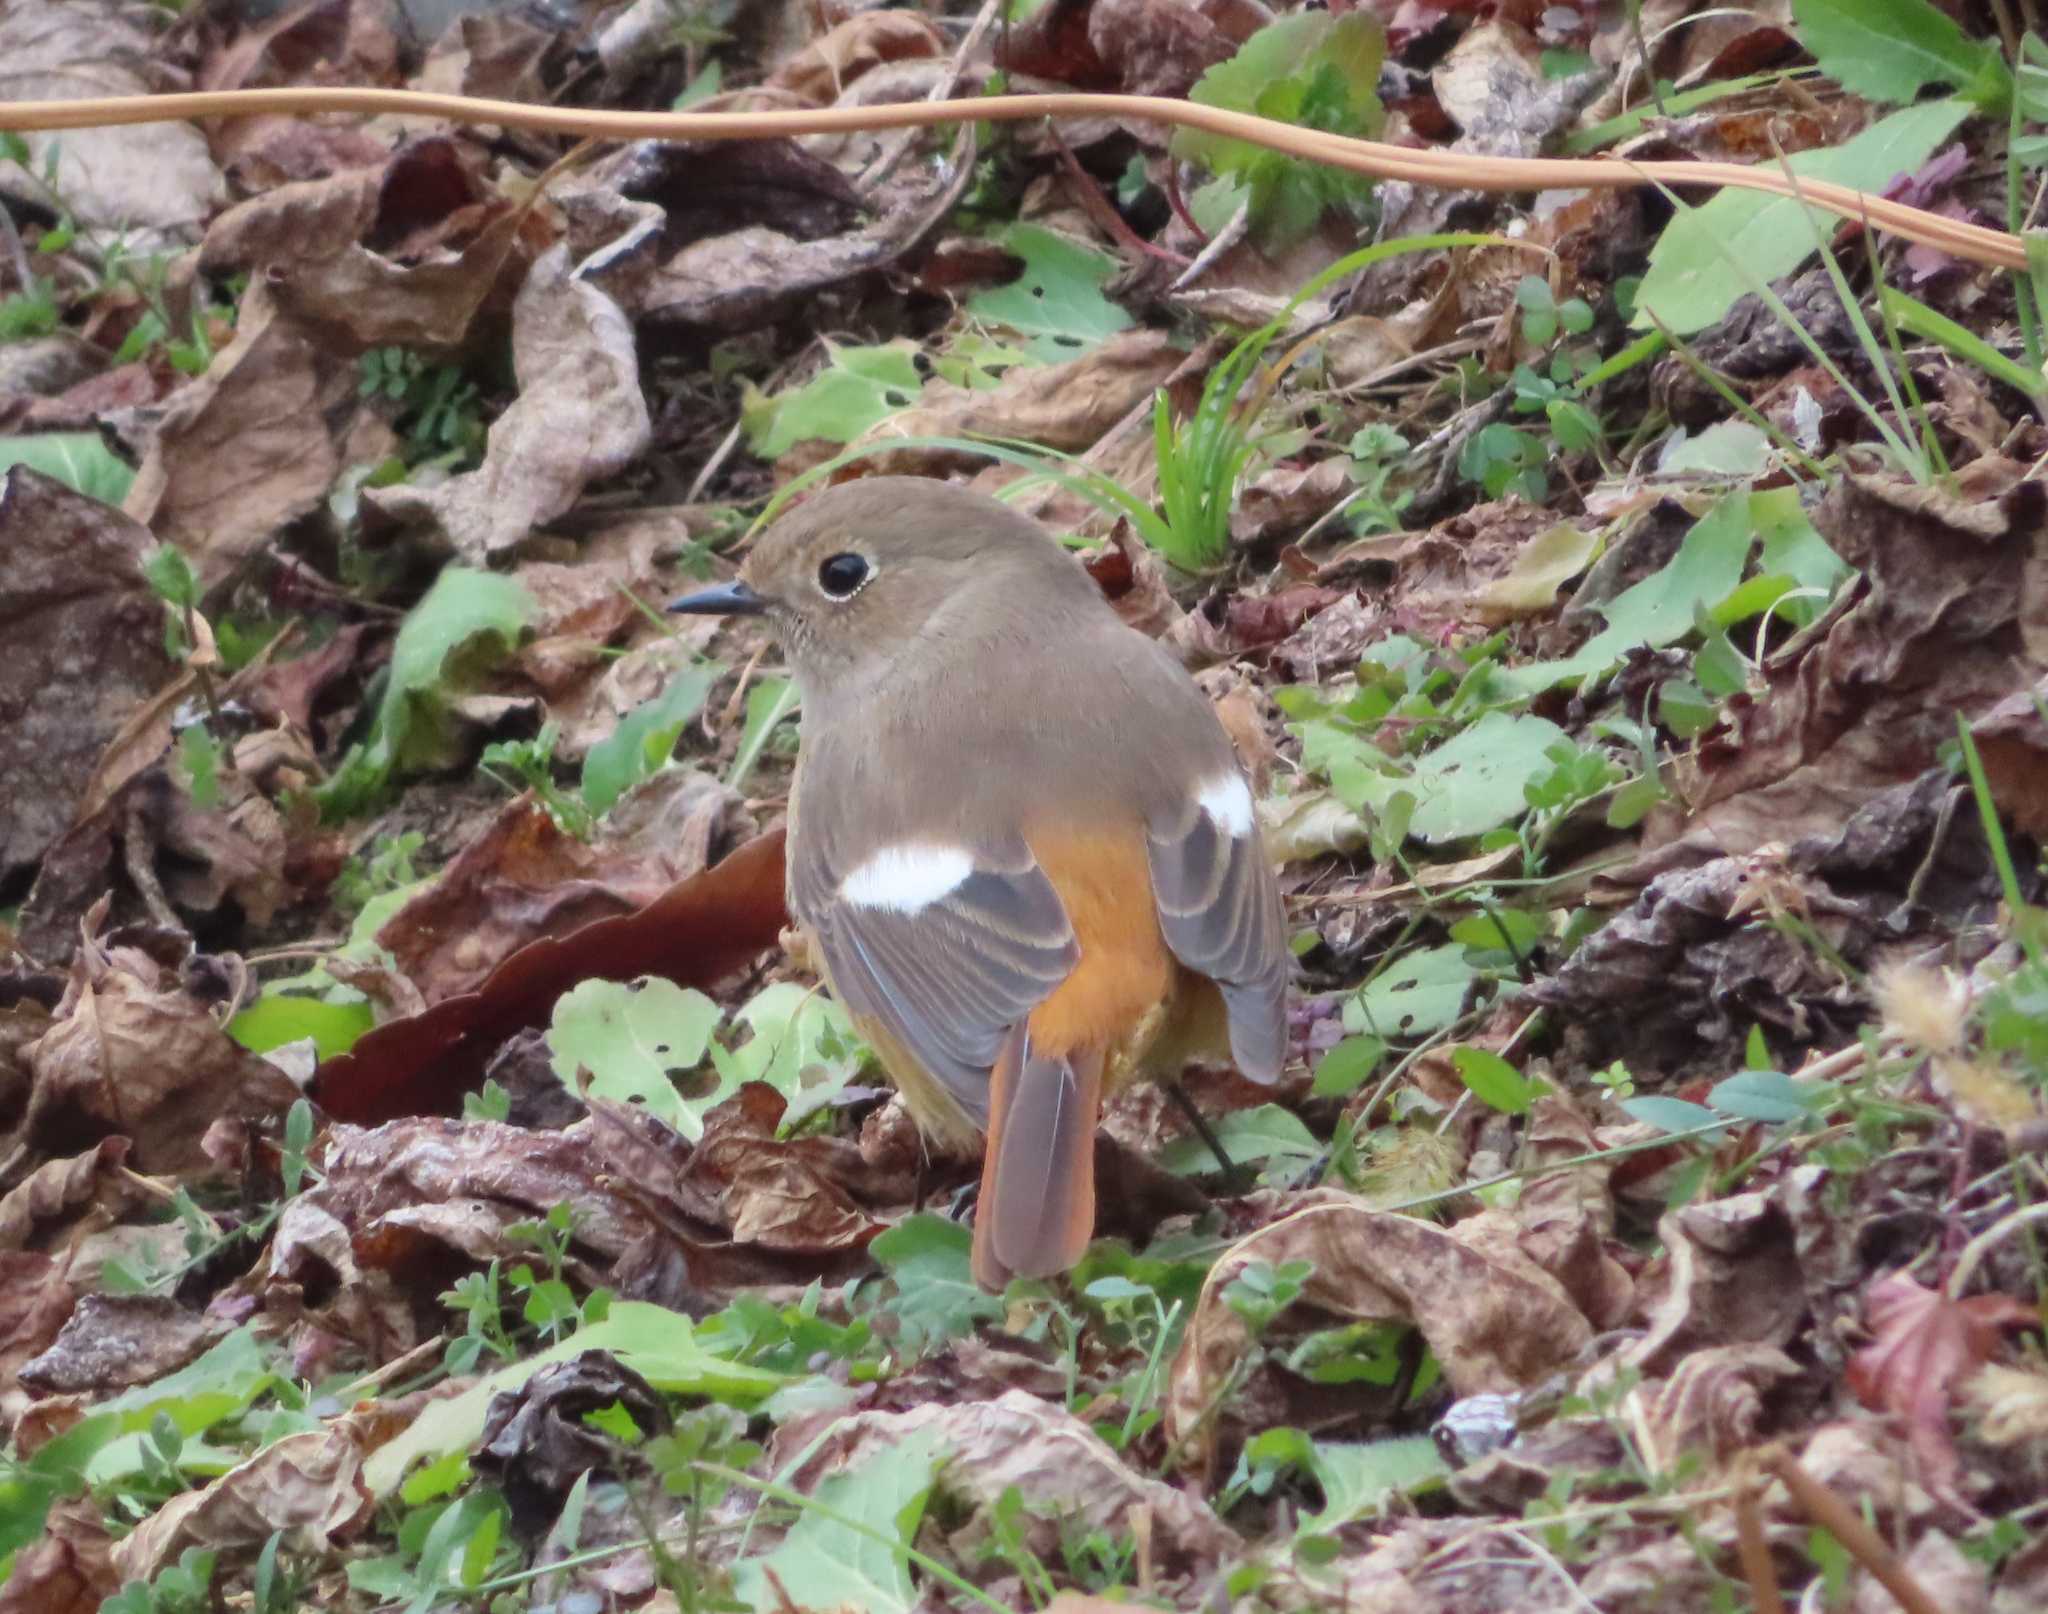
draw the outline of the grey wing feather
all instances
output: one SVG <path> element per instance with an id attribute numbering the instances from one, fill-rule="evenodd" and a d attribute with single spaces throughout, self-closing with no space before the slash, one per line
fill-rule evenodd
<path id="1" fill-rule="evenodd" d="M 1225 1001 L 1233 1057 L 1244 1075 L 1259 1082 L 1275 1081 L 1284 1062 L 1288 1039 L 1285 998 L 1289 964 L 1280 897 L 1255 826 L 1240 835 L 1227 834 L 1207 812 L 1191 802 L 1176 822 L 1148 826 L 1150 866 L 1163 936 L 1180 963 L 1219 984 Z"/>
<path id="2" fill-rule="evenodd" d="M 849 1011 L 877 1019 L 978 1124 L 986 1125 L 990 1073 L 1010 1030 L 1067 978 L 1080 954 L 1058 894 L 1021 843 L 979 858 L 974 872 L 946 896 L 913 913 L 859 906 L 839 896 L 837 874 L 823 856 L 800 856 L 792 868 L 790 899 L 797 918 L 812 930 L 837 993 Z"/>

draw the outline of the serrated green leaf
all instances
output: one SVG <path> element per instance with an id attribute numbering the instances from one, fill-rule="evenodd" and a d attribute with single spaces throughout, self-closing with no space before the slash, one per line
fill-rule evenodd
<path id="1" fill-rule="evenodd" d="M 394 643 L 385 692 L 367 739 L 351 749 L 332 777 L 312 793 L 328 817 L 345 817 L 368 807 L 396 772 L 446 760 L 444 717 L 448 698 L 465 676 L 507 654 L 539 607 L 524 587 L 509 577 L 462 567 L 448 567 L 407 617 Z"/>
<path id="2" fill-rule="evenodd" d="M 863 1614 L 907 1614 L 919 1602 L 905 1549 L 913 1542 L 936 1478 L 939 1450 L 936 1431 L 920 1429 L 891 1445 L 871 1447 L 858 1463 L 821 1479 L 812 1494 L 825 1511 L 804 1510 L 773 1553 L 735 1565 L 734 1585 L 741 1598 L 763 1614 L 795 1607 L 859 1611 Z"/>
<path id="3" fill-rule="evenodd" d="M 2011 76 L 1993 43 L 1967 39 L 1955 21 L 1925 0 L 1794 0 L 1792 14 L 1799 40 L 1826 74 L 1854 94 L 1896 103 L 1912 102 L 1930 84 L 1954 89 L 1988 112 L 2003 109 L 2012 87 Z"/>
<path id="4" fill-rule="evenodd" d="M 906 338 L 884 344 L 859 348 L 826 343 L 830 360 L 825 369 L 794 389 L 768 397 L 750 391 L 741 414 L 752 452 L 771 460 L 803 441 L 850 442 L 915 401 L 924 384 L 915 364 L 917 346 Z"/>
<path id="5" fill-rule="evenodd" d="M 1002 1315 L 1002 1304 L 977 1286 L 971 1272 L 971 1234 L 966 1227 L 931 1213 L 915 1213 L 874 1239 L 868 1249 L 895 1283 L 897 1293 L 886 1305 L 898 1322 L 906 1350 L 915 1356 L 946 1340 L 971 1332 L 976 1323 Z"/>
<path id="6" fill-rule="evenodd" d="M 1420 1435 L 1359 1443 L 1315 1442 L 1309 1466 L 1323 1493 L 1323 1508 L 1301 1519 L 1302 1530 L 1321 1533 L 1377 1515 L 1391 1497 L 1438 1487 L 1451 1471 L 1431 1436 Z"/>

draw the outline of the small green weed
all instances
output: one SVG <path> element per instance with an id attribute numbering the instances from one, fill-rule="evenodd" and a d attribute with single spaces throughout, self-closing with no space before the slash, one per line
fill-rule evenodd
<path id="1" fill-rule="evenodd" d="M 430 362 L 406 347 L 386 347 L 370 350 L 361 357 L 358 395 L 366 399 L 381 399 L 394 407 L 394 427 L 404 438 L 408 464 L 437 460 L 454 468 L 474 462 L 482 455 L 486 432 L 479 389 L 457 365 Z"/>

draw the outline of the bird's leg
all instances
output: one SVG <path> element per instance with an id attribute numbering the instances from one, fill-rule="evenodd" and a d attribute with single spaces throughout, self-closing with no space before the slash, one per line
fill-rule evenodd
<path id="1" fill-rule="evenodd" d="M 981 1179 L 976 1177 L 963 1184 L 951 1195 L 947 1215 L 950 1222 L 961 1223 L 967 1221 L 971 1213 L 975 1210 L 981 1185 Z"/>
<path id="2" fill-rule="evenodd" d="M 1178 1082 L 1170 1081 L 1163 1084 L 1172 1101 L 1213 1155 L 1226 1178 L 1234 1186 L 1243 1180 L 1241 1170 L 1231 1159 L 1214 1131 Z"/>

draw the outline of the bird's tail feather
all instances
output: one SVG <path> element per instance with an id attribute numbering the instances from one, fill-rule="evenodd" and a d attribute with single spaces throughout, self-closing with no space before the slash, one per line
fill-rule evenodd
<path id="1" fill-rule="evenodd" d="M 975 1278 L 985 1288 L 999 1292 L 1011 1276 L 1043 1277 L 1067 1269 L 1079 1259 L 1092 1235 L 1095 1217 L 1094 1142 L 1100 1106 L 1103 1059 L 1099 1051 L 1081 1050 L 1062 1056 L 1040 1056 L 1031 1047 L 1027 1024 L 1018 1024 L 1007 1039 L 993 1073 L 986 1155 L 976 1217 L 973 1262 Z"/>

